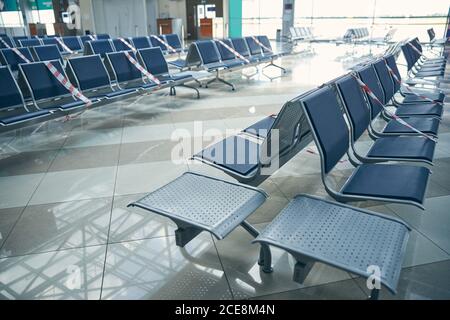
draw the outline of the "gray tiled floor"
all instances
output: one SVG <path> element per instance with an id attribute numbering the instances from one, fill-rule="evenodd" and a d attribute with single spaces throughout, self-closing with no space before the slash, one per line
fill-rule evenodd
<path id="1" fill-rule="evenodd" d="M 241 227 L 220 242 L 205 232 L 182 249 L 175 245 L 175 225 L 167 219 L 135 208 L 127 208 L 128 204 L 189 170 L 224 179 L 233 179 L 210 166 L 186 160 L 229 129 L 241 129 L 266 116 L 279 111 L 284 102 L 311 88 L 342 74 L 349 61 L 344 64 L 334 58 L 345 54 L 346 46 L 316 45 L 316 55 L 299 54 L 282 58 L 281 63 L 291 71 L 281 78 L 271 81 L 261 75 L 248 81 L 239 71 L 226 76 L 237 85 L 236 93 L 216 83 L 208 89 L 201 89 L 202 99 L 194 99 L 188 90 L 179 90 L 177 98 L 162 92 L 128 99 L 85 112 L 82 116 L 68 122 L 56 121 L 0 135 L 0 295 L 0 299 L 155 299 L 365 299 L 368 293 L 363 279 L 324 264 L 316 264 L 302 286 L 292 281 L 294 259 L 282 250 L 273 250 L 274 273 L 264 274 L 257 263 L 259 248 Z M 446 105 L 424 212 L 408 206 L 369 202 L 353 204 L 403 219 L 413 227 L 407 250 L 396 297 L 382 289 L 382 299 L 450 299 L 450 214 L 450 112 Z M 269 199 L 248 220 L 258 228 L 264 228 L 296 194 L 307 193 L 330 199 L 321 183 L 319 157 L 304 150 L 260 185 L 269 195 Z M 176 132 L 178 136 L 189 133 L 194 146 L 183 145 L 175 151 L 183 160 L 176 164 L 171 161 L 175 147 L 179 147 Z M 339 184 L 351 173 L 349 161 L 339 164 L 332 178 Z M 361 139 L 361 150 L 367 150 L 370 140 L 365 135 Z M 267 70 L 275 75 L 279 70 Z"/>

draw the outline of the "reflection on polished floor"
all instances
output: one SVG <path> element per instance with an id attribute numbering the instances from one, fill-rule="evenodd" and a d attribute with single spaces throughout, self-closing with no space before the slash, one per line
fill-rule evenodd
<path id="1" fill-rule="evenodd" d="M 0 135 L 0 299 L 240 299 L 245 298 L 268 299 L 365 299 L 368 294 L 364 279 L 322 264 L 316 264 L 302 286 L 292 281 L 293 259 L 285 251 L 273 250 L 274 273 L 264 275 L 257 263 L 259 247 L 251 244 L 251 237 L 239 227 L 221 242 L 204 233 L 182 249 L 175 245 L 174 225 L 167 219 L 136 209 L 126 208 L 128 204 L 189 170 L 229 179 L 225 174 L 205 165 L 188 162 L 172 163 L 171 155 L 178 142 L 171 139 L 175 129 L 187 129 L 196 145 L 182 152 L 185 159 L 197 152 L 217 135 L 225 133 L 227 129 L 242 129 L 267 115 L 278 112 L 285 101 L 337 76 L 358 60 L 345 56 L 350 49 L 332 44 L 315 44 L 313 54 L 298 54 L 282 58 L 281 64 L 290 70 L 288 74 L 271 82 L 261 74 L 249 80 L 238 71 L 225 76 L 237 86 L 236 93 L 218 84 L 202 91 L 202 100 L 193 99 L 191 92 L 180 89 L 176 98 L 164 92 L 127 99 L 86 112 L 80 117 L 67 122 L 55 121 Z M 383 290 L 381 299 L 450 299 L 450 109 L 446 105 L 424 212 L 407 206 L 371 202 L 353 204 L 402 218 L 413 227 L 396 297 Z M 321 182 L 318 156 L 302 151 L 261 185 L 270 196 L 267 202 L 250 217 L 249 221 L 258 228 L 264 228 L 297 193 L 306 193 L 328 198 Z M 342 162 L 334 175 L 337 180 L 349 175 L 351 166 L 348 162 Z M 360 55 L 369 54 L 369 48 L 362 46 L 355 52 Z M 193 131 L 195 121 L 202 121 L 202 132 Z M 358 148 L 367 148 L 368 137 L 364 137 Z M 372 47 L 373 54 L 381 52 L 384 48 Z M 280 71 L 268 69 L 275 76 Z"/>

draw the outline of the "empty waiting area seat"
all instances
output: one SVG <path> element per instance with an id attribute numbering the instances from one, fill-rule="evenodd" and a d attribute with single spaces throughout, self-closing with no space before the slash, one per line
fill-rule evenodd
<path id="1" fill-rule="evenodd" d="M 0 86 L 0 126 L 8 126 L 33 120 L 49 116 L 52 113 L 48 110 L 30 111 L 26 106 L 21 92 L 11 72 L 7 66 L 0 66 L 0 78 L 2 83 Z"/>
<path id="2" fill-rule="evenodd" d="M 321 162 L 322 180 L 327 191 L 332 197 L 341 202 L 368 200 L 374 200 L 410 204 L 423 209 L 423 204 L 429 176 L 431 172 L 428 168 L 410 165 L 394 164 L 362 164 L 357 167 L 338 192 L 328 184 L 327 176 L 347 152 L 349 148 L 350 139 L 348 126 L 341 111 L 336 95 L 330 87 L 323 87 L 313 92 L 302 99 L 302 105 L 321 156 Z"/>
<path id="3" fill-rule="evenodd" d="M 137 91 L 134 89 L 129 89 L 125 90 L 115 89 L 112 86 L 110 78 L 106 68 L 104 65 L 100 55 L 92 55 L 90 56 L 75 57 L 68 60 L 67 69 L 67 73 L 70 80 L 77 84 L 77 87 L 87 96 L 91 98 L 105 98 L 109 99 L 127 95 Z"/>

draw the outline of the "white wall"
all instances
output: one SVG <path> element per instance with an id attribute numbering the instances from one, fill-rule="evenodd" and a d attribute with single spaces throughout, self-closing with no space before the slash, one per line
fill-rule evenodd
<path id="1" fill-rule="evenodd" d="M 158 0 L 159 12 L 159 17 L 164 18 L 168 17 L 173 18 L 181 18 L 183 22 L 184 27 L 185 31 L 187 28 L 187 24 L 186 1 L 184 0 Z"/>
<path id="2" fill-rule="evenodd" d="M 156 19 L 168 17 L 173 18 L 181 18 L 185 29 L 187 29 L 186 14 L 186 0 L 80 0 L 80 4 L 82 19 L 82 31 L 89 30 L 93 33 L 107 33 L 113 36 L 136 36 L 136 27 L 140 35 L 147 35 L 153 33 L 158 33 Z"/>
<path id="3" fill-rule="evenodd" d="M 146 4 L 145 0 L 129 0 L 125 1 L 121 0 L 92 0 L 93 14 L 93 19 L 96 33 L 109 33 L 112 37 L 122 36 L 126 37 L 147 34 L 147 23 Z"/>

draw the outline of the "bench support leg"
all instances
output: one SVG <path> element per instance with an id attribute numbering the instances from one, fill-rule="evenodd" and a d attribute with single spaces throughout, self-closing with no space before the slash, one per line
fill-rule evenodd
<path id="1" fill-rule="evenodd" d="M 232 91 L 236 90 L 234 84 L 231 83 L 225 80 L 219 76 L 219 71 L 216 72 L 216 76 L 215 78 L 210 80 L 207 83 L 206 81 L 205 87 L 208 88 L 208 85 L 214 82 L 218 81 L 226 85 L 230 86 Z"/>
<path id="2" fill-rule="evenodd" d="M 177 86 L 181 87 L 191 89 L 195 91 L 196 91 L 197 99 L 200 99 L 200 93 L 198 89 L 192 86 L 190 86 L 185 84 L 181 84 Z"/>
<path id="3" fill-rule="evenodd" d="M 287 71 L 286 69 L 274 63 L 273 60 L 269 63 L 269 64 L 263 67 L 263 69 L 265 69 L 271 66 L 275 67 L 283 71 L 283 73 L 286 73 Z"/>
<path id="4" fill-rule="evenodd" d="M 305 263 L 301 261 L 297 260 L 297 261 L 294 267 L 293 281 L 294 281 L 302 285 L 304 281 L 312 268 L 314 264 L 314 262 L 309 262 Z"/>
<path id="5" fill-rule="evenodd" d="M 175 87 L 170 87 L 170 96 L 175 96 L 176 95 L 176 91 Z"/>
<path id="6" fill-rule="evenodd" d="M 262 268 L 263 272 L 268 273 L 269 273 L 273 272 L 273 268 L 271 266 L 271 252 L 269 246 L 266 244 L 261 243 L 260 253 L 258 263 Z M 259 235 L 259 231 L 248 223 L 249 222 L 243 221 L 240 225 L 255 238 Z"/>
<path id="7" fill-rule="evenodd" d="M 178 226 L 180 227 L 175 231 L 176 245 L 180 247 L 183 247 L 199 234 L 203 231 L 202 230 L 194 227 L 182 227 Z"/>

